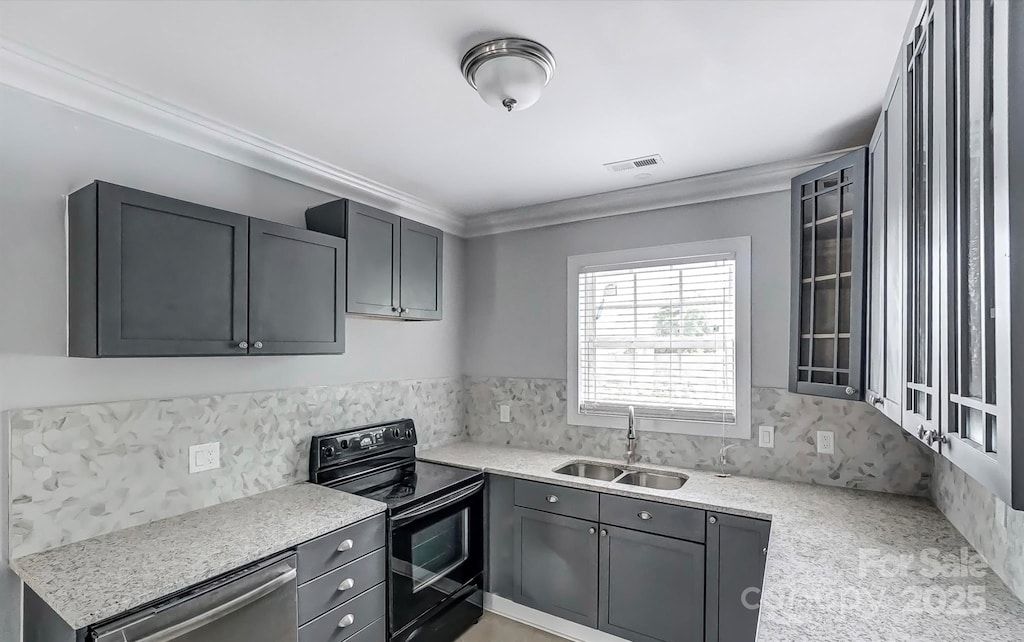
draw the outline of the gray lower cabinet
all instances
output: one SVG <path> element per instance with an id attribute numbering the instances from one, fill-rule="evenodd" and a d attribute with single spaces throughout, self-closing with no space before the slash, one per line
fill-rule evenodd
<path id="1" fill-rule="evenodd" d="M 763 582 L 771 522 L 762 520 L 709 512 L 707 529 L 706 618 L 706 642 L 743 642 L 756 640 L 760 598 Z"/>
<path id="2" fill-rule="evenodd" d="M 701 642 L 704 638 L 705 546 L 696 543 L 602 524 L 600 534 L 599 630 L 637 642 Z"/>
<path id="3" fill-rule="evenodd" d="M 592 628 L 598 628 L 598 561 L 599 546 L 596 523 L 519 507 L 514 508 L 516 518 L 514 534 L 514 600 L 519 603 Z"/>
<path id="4" fill-rule="evenodd" d="M 443 233 L 439 230 L 348 199 L 340 199 L 306 210 L 307 227 L 311 230 L 348 239 L 347 290 L 347 311 L 354 314 L 415 320 L 437 320 L 442 318 Z"/>
<path id="5" fill-rule="evenodd" d="M 336 354 L 344 352 L 346 242 L 342 239 L 116 185 L 97 181 L 73 193 L 68 200 L 68 354 L 77 357 L 208 356 L 278 354 Z"/>

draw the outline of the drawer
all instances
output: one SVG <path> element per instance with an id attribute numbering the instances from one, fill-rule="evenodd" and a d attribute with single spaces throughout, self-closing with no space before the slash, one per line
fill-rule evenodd
<path id="1" fill-rule="evenodd" d="M 702 543 L 705 539 L 705 511 L 697 509 L 625 497 L 602 494 L 600 501 L 600 523 Z"/>
<path id="2" fill-rule="evenodd" d="M 516 479 L 514 487 L 514 502 L 516 506 L 593 521 L 598 521 L 599 508 L 599 494 L 595 492 L 524 480 Z"/>
<path id="3" fill-rule="evenodd" d="M 297 550 L 297 583 L 302 584 L 377 549 L 384 547 L 386 540 L 386 528 L 385 515 L 381 514 L 328 534 L 300 545 Z"/>
<path id="4" fill-rule="evenodd" d="M 299 623 L 303 624 L 317 617 L 359 595 L 368 589 L 384 581 L 386 572 L 386 558 L 384 548 L 374 552 L 327 573 L 303 585 L 298 588 L 298 607 Z"/>
<path id="5" fill-rule="evenodd" d="M 361 640 L 357 636 L 369 625 L 384 617 L 386 608 L 386 585 L 382 583 L 300 627 L 298 631 L 299 635 L 299 642 L 339 642 L 350 639 Z"/>
<path id="6" fill-rule="evenodd" d="M 387 635 L 385 618 L 381 617 L 373 623 L 348 638 L 348 642 L 387 642 Z"/>

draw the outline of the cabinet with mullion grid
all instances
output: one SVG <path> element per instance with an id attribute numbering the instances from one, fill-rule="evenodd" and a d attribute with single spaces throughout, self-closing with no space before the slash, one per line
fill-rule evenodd
<path id="1" fill-rule="evenodd" d="M 790 391 L 846 399 L 862 399 L 863 354 L 866 187 L 866 152 L 861 148 L 793 179 L 793 275 Z"/>

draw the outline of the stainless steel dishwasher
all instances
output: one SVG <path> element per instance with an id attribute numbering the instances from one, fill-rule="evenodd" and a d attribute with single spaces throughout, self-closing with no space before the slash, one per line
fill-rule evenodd
<path id="1" fill-rule="evenodd" d="M 198 586 L 155 606 L 145 608 L 93 629 L 87 639 L 97 642 L 297 642 L 296 562 L 294 554 L 287 554 L 253 565 Z"/>

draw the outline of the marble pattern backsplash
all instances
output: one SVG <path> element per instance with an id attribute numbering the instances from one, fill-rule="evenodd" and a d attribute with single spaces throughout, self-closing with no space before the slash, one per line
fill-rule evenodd
<path id="1" fill-rule="evenodd" d="M 983 486 L 943 457 L 936 454 L 933 458 L 933 473 L 930 497 L 939 509 L 1014 593 L 1024 602 L 1024 511 L 1016 511 L 1008 507 Z"/>
<path id="2" fill-rule="evenodd" d="M 656 464 L 720 471 L 763 478 L 814 483 L 917 496 L 927 496 L 932 468 L 931 456 L 878 411 L 863 403 L 800 395 L 773 388 L 753 388 L 751 401 L 752 439 L 744 440 L 667 434 L 640 430 L 639 445 L 641 460 Z M 554 379 L 466 377 L 466 421 L 471 441 L 619 459 L 625 451 L 625 430 L 567 425 L 566 381 Z M 816 450 L 816 430 L 832 430 L 835 434 L 835 455 L 819 455 Z M 759 448 L 756 437 L 758 425 L 775 425 L 775 448 Z M 498 422 L 498 405 L 511 405 L 511 423 Z M 719 455 L 726 446 L 724 464 Z"/>
<path id="3" fill-rule="evenodd" d="M 329 387 L 156 400 L 131 401 L 10 411 L 10 558 L 18 557 L 302 481 L 308 477 L 308 443 L 312 434 L 402 417 L 415 418 L 421 445 L 430 447 L 465 439 L 463 377 L 437 379 L 360 383 Z M 188 475 L 188 446 L 213 441 L 221 443 L 221 468 L 203 473 Z"/>

